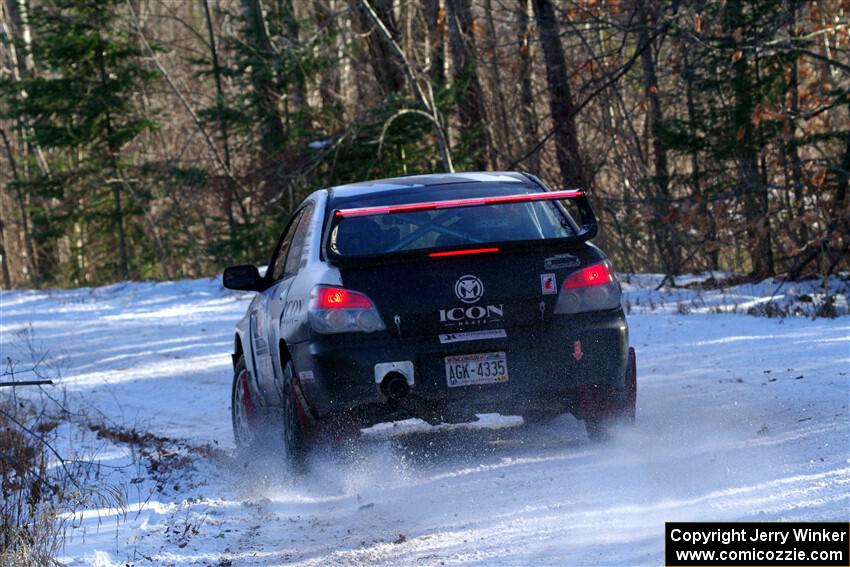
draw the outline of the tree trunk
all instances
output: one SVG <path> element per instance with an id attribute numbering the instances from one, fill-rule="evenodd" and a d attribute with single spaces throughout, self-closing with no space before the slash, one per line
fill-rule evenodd
<path id="1" fill-rule="evenodd" d="M 232 171 L 231 162 L 228 126 L 224 116 L 224 96 L 218 52 L 209 4 L 209 0 L 203 0 L 203 4 L 213 69 L 213 73 L 216 89 L 216 106 L 222 145 L 224 162 L 228 170 Z M 232 240 L 235 236 L 234 202 L 236 195 L 232 182 L 225 180 L 223 209 L 227 220 L 229 235 Z"/>
<path id="2" fill-rule="evenodd" d="M 580 157 L 572 96 L 568 80 L 568 72 L 564 54 L 560 39 L 558 20 L 551 0 L 531 0 L 537 22 L 540 42 L 544 57 L 549 95 L 549 103 L 556 147 L 556 156 L 560 171 L 563 186 L 570 188 L 587 188 L 588 182 Z"/>
<path id="3" fill-rule="evenodd" d="M 498 145 L 494 135 L 491 141 L 493 158 L 491 165 L 494 169 L 499 169 L 498 155 L 512 156 L 514 149 L 514 138 L 511 134 L 510 122 L 508 118 L 507 107 L 504 90 L 506 82 L 503 77 L 498 53 L 499 41 L 497 30 L 494 20 L 493 13 L 492 0 L 484 0 L 484 10 L 489 41 L 487 48 L 490 52 L 490 62 L 492 78 L 492 89 L 495 93 L 495 104 L 497 105 L 498 123 L 493 129 L 494 133 L 497 132 L 500 139 Z"/>
<path id="4" fill-rule="evenodd" d="M 446 24 L 445 9 L 440 0 L 423 0 L 422 7 L 423 14 L 427 27 L 427 59 L 430 79 L 434 85 L 442 85 L 446 82 L 445 37 L 445 28 Z"/>
<path id="5" fill-rule="evenodd" d="M 754 86 L 750 75 L 749 60 L 741 40 L 735 39 L 733 35 L 743 21 L 741 0 L 731 0 L 727 5 L 724 17 L 724 28 L 733 45 L 732 84 L 734 103 L 732 124 L 735 129 L 736 195 L 742 197 L 751 262 L 752 274 L 757 277 L 764 277 L 773 274 L 773 264 L 768 213 L 768 200 L 767 187 L 762 182 L 759 170 L 756 134 L 752 120 L 755 104 L 753 94 Z"/>
<path id="6" fill-rule="evenodd" d="M 532 44 L 531 37 L 531 31 L 529 23 L 529 0 L 517 0 L 517 29 L 516 29 L 519 58 L 518 78 L 520 83 L 520 103 L 519 114 L 521 126 L 521 135 L 523 140 L 522 151 L 526 152 L 537 140 L 537 120 L 532 82 L 533 67 L 531 48 Z M 535 152 L 527 161 L 529 170 L 535 174 L 539 173 L 540 152 Z"/>
<path id="7" fill-rule="evenodd" d="M 791 179 L 797 216 L 802 217 L 805 213 L 803 172 L 796 135 L 796 122 L 799 116 L 799 83 L 797 58 L 795 54 L 791 66 L 789 86 L 790 106 L 789 129 L 787 147 L 787 157 L 791 172 Z M 788 29 L 790 37 L 796 38 L 797 34 L 796 29 L 797 0 L 790 0 L 790 15 Z M 809 238 L 807 223 L 800 223 L 797 237 L 799 244 L 805 244 Z M 794 215 L 794 210 L 788 212 Z"/>
<path id="8" fill-rule="evenodd" d="M 449 33 L 452 61 L 452 80 L 457 89 L 458 105 L 458 116 L 464 138 L 473 157 L 474 168 L 484 171 L 488 170 L 492 159 L 492 142 L 484 102 L 484 95 L 477 73 L 475 44 L 473 27 L 474 23 L 470 0 L 446 0 Z"/>
<path id="9" fill-rule="evenodd" d="M 840 171 L 835 172 L 836 178 L 836 191 L 832 206 L 833 216 L 836 220 L 843 219 L 843 223 L 845 227 L 850 228 L 850 223 L 847 216 L 847 194 L 850 187 L 850 131 L 848 131 L 845 140 L 845 149 L 841 164 Z M 844 94 L 848 115 L 850 117 L 850 93 Z M 850 240 L 850 234 L 845 233 L 844 238 Z"/>
<path id="10" fill-rule="evenodd" d="M 405 77 L 403 69 L 395 54 L 391 43 L 372 22 L 370 16 L 358 0 L 348 0 L 358 16 L 353 18 L 355 29 L 359 34 L 366 34 L 367 42 L 370 54 L 370 62 L 383 98 L 399 92 L 403 89 L 405 82 Z M 397 26 L 393 13 L 393 0 L 374 0 L 369 3 L 380 20 L 390 33 L 392 39 L 397 41 L 399 37 Z"/>
<path id="11" fill-rule="evenodd" d="M 648 45 L 641 54 L 644 90 L 649 102 L 649 108 L 647 116 L 647 126 L 652 138 L 654 165 L 653 185 L 655 190 L 652 198 L 654 211 L 653 230 L 660 261 L 666 275 L 676 275 L 681 272 L 680 251 L 671 202 L 668 168 L 667 150 L 660 134 L 663 118 L 663 113 L 658 87 L 654 45 L 651 41 L 649 32 L 650 18 L 645 0 L 637 3 L 639 28 L 639 45 Z"/>
<path id="12" fill-rule="evenodd" d="M 21 9 L 20 0 L 5 0 L 5 14 L 7 17 L 9 31 L 11 38 L 29 47 L 31 40 L 29 33 L 28 27 L 25 27 L 24 16 Z M 27 53 L 22 57 L 18 56 L 16 44 L 10 42 L 7 46 L 10 53 L 12 72 L 16 80 L 27 77 L 29 73 L 27 62 L 29 57 Z M 26 10 L 26 5 L 22 7 Z"/>
<path id="13" fill-rule="evenodd" d="M 830 218 L 825 232 L 819 237 L 810 241 L 796 257 L 794 265 L 788 270 L 788 274 L 791 279 L 796 279 L 802 276 L 806 267 L 820 256 L 825 251 L 830 252 L 830 261 L 823 271 L 824 275 L 832 273 L 841 262 L 847 263 L 848 251 L 850 244 L 850 218 L 848 214 L 847 192 L 850 187 L 850 131 L 845 138 L 845 146 L 840 165 L 834 173 L 836 179 L 835 194 L 829 210 Z M 836 233 L 840 235 L 844 243 L 837 249 L 832 248 L 831 238 Z M 850 115 L 850 95 L 844 94 L 848 115 Z"/>
<path id="14" fill-rule="evenodd" d="M 113 221 L 115 225 L 117 235 L 119 252 L 119 266 L 122 277 L 127 281 L 130 277 L 130 263 L 125 233 L 124 220 L 121 198 L 121 184 L 124 179 L 118 162 L 118 155 L 119 148 L 112 145 L 113 133 L 111 113 L 107 110 L 105 124 L 107 145 L 106 149 L 114 178 L 108 182 L 111 186 L 113 198 Z M 98 62 L 100 74 L 100 81 L 105 89 L 108 79 L 102 52 L 98 52 Z"/>
<path id="15" fill-rule="evenodd" d="M 369 23 L 373 25 L 375 31 L 379 33 L 390 49 L 401 69 L 413 95 L 421 108 L 417 109 L 404 109 L 399 113 L 417 113 L 427 117 L 432 124 L 437 138 L 437 144 L 444 170 L 448 173 L 454 172 L 453 162 L 444 126 L 445 123 L 436 105 L 431 85 L 426 81 L 423 89 L 421 82 L 421 77 L 417 75 L 408 57 L 393 36 L 392 31 L 388 28 L 372 5 L 369 0 L 359 0 L 358 4 Z"/>
<path id="16" fill-rule="evenodd" d="M 335 37 L 331 48 L 335 51 L 339 62 L 338 64 L 321 69 L 319 73 L 319 95 L 323 111 L 327 113 L 332 113 L 335 119 L 342 120 L 343 116 L 335 111 L 343 107 L 345 102 L 342 93 L 341 75 L 347 73 L 344 67 L 348 64 L 339 50 L 341 26 L 336 21 L 338 17 L 335 13 L 336 7 L 334 0 L 317 0 L 312 3 L 317 26 L 322 29 L 329 35 Z"/>
<path id="17" fill-rule="evenodd" d="M 126 239 L 119 181 L 113 179 L 112 188 L 114 208 L 114 220 L 116 227 L 118 239 L 120 267 L 121 273 L 124 280 L 128 280 L 130 276 L 130 265 Z"/>
<path id="18" fill-rule="evenodd" d="M 27 274 L 28 282 L 33 285 L 38 279 L 38 266 L 36 260 L 33 238 L 30 228 L 30 217 L 28 213 L 23 192 L 20 186 L 15 186 L 15 200 L 18 207 L 18 211 L 20 218 L 19 222 L 21 229 L 21 234 L 23 242 L 24 257 L 24 270 Z M 10 166 L 12 173 L 12 179 L 19 180 L 20 176 L 17 166 L 17 162 L 9 139 L 4 129 L 0 128 L 0 133 Z"/>
<path id="19" fill-rule="evenodd" d="M 8 26 L 8 34 L 13 41 L 7 44 L 12 77 L 16 83 L 31 76 L 34 65 L 29 52 L 32 39 L 28 21 L 28 5 L 22 0 L 5 0 L 6 14 L 9 20 L 3 24 Z M 24 270 L 31 285 L 40 279 L 40 265 L 31 229 L 31 219 L 26 197 L 20 187 L 16 187 L 15 196 L 22 231 L 23 249 L 25 253 Z M 21 121 L 16 125 L 20 135 L 20 146 L 23 153 L 31 152 L 42 174 L 49 175 L 49 169 L 43 152 L 35 140 L 30 127 L 25 121 Z M 21 179 L 22 173 L 18 170 L 9 138 L 4 131 L 0 130 L 13 173 L 13 179 Z M 15 42 L 21 42 L 25 47 L 25 53 L 19 55 Z M 22 175 L 28 177 L 26 173 Z"/>
<path id="20" fill-rule="evenodd" d="M 291 93 L 287 100 L 287 109 L 297 115 L 297 127 L 302 128 L 309 127 L 308 104 L 306 91 L 305 78 L 300 66 L 296 65 L 293 69 L 288 69 L 287 74 L 291 79 Z M 280 0 L 279 4 L 281 16 L 283 20 L 286 37 L 289 42 L 294 45 L 299 45 L 300 28 L 295 12 L 292 0 Z M 291 101 L 291 109 L 289 107 Z"/>
<path id="21" fill-rule="evenodd" d="M 707 198 L 703 193 L 701 185 L 701 174 L 698 149 L 695 144 L 691 144 L 690 152 L 691 172 L 690 176 L 693 199 L 697 203 L 700 216 L 705 220 L 704 241 L 708 243 L 706 255 L 708 259 L 710 269 L 716 271 L 720 270 L 716 220 L 713 212 L 708 205 Z M 693 70 L 686 52 L 683 59 L 683 70 L 682 75 L 685 82 L 686 96 L 686 104 L 689 128 L 690 136 L 696 136 L 697 127 L 696 123 L 698 119 L 694 100 L 693 85 Z"/>
<path id="22" fill-rule="evenodd" d="M 24 44 L 25 50 L 23 56 L 19 56 L 14 44 L 9 45 L 12 62 L 12 73 L 15 81 L 24 80 L 34 74 L 35 65 L 31 54 L 32 36 L 29 23 L 29 6 L 26 0 L 6 0 L 6 5 L 9 18 L 11 37 Z M 50 171 L 43 151 L 34 138 L 29 124 L 22 124 L 28 139 L 28 144 L 34 155 L 39 168 L 44 175 L 49 175 Z"/>
<path id="23" fill-rule="evenodd" d="M 279 109 L 273 67 L 265 60 L 273 56 L 273 51 L 267 31 L 261 0 L 241 0 L 242 15 L 244 19 L 246 44 L 257 53 L 257 58 L 252 65 L 251 80 L 260 116 L 261 142 L 263 153 L 262 163 L 264 169 L 272 163 L 284 140 L 284 129 Z"/>
<path id="24" fill-rule="evenodd" d="M 6 240 L 6 225 L 2 216 L 2 212 L 0 212 L 0 269 L 2 269 L 2 280 L 4 289 L 11 289 L 12 286 L 7 253 L 5 244 Z"/>

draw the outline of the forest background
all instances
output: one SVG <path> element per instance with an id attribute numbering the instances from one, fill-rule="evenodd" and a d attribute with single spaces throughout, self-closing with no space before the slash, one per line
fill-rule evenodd
<path id="1" fill-rule="evenodd" d="M 747 278 L 816 276 L 850 269 L 850 0 L 606 0 L 0 0 L 0 250 L 3 287 L 88 286 L 129 279 L 174 279 L 212 275 L 233 262 L 264 263 L 293 206 L 316 188 L 368 179 L 449 170 L 525 170 L 558 188 L 586 187 L 603 226 L 599 241 L 621 271 L 676 274 L 705 270 L 738 272 Z"/>

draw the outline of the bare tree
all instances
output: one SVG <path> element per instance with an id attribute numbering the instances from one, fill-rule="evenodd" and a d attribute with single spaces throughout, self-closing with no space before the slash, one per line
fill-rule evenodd
<path id="1" fill-rule="evenodd" d="M 654 212 L 653 227 L 655 241 L 661 263 L 664 267 L 665 274 L 671 275 L 680 273 L 681 269 L 679 244 L 677 240 L 674 215 L 671 209 L 667 150 L 660 132 L 663 120 L 663 114 L 655 60 L 656 54 L 654 47 L 656 41 L 662 41 L 663 37 L 651 41 L 649 31 L 651 23 L 650 7 L 645 0 L 639 0 L 636 5 L 639 26 L 638 37 L 640 44 L 646 44 L 647 48 L 641 54 L 644 89 L 649 102 L 649 110 L 647 114 L 647 125 L 652 141 L 654 163 L 652 200 Z"/>
<path id="2" fill-rule="evenodd" d="M 520 105 L 518 109 L 521 125 L 523 148 L 531 147 L 536 141 L 538 137 L 537 128 L 537 116 L 535 110 L 535 101 L 532 83 L 533 69 L 532 46 L 531 36 L 532 32 L 529 15 L 530 9 L 529 0 L 517 0 L 517 17 L 516 26 L 517 48 L 519 61 L 518 66 L 518 78 L 520 86 Z M 536 151 L 528 160 L 528 167 L 534 174 L 539 172 L 540 154 Z"/>
<path id="3" fill-rule="evenodd" d="M 474 166 L 480 170 L 487 170 L 493 161 L 491 154 L 492 143 L 488 118 L 484 107 L 485 101 L 477 70 L 474 34 L 474 23 L 470 0 L 446 0 L 448 23 L 452 61 L 452 78 L 458 97 L 458 116 L 462 132 L 466 134 L 469 148 L 474 157 Z"/>
<path id="4" fill-rule="evenodd" d="M 365 3 L 359 0 L 350 0 L 351 4 L 357 15 L 355 22 L 357 31 L 366 36 L 370 55 L 370 62 L 383 97 L 401 91 L 405 84 L 405 70 L 398 54 L 401 50 L 398 44 L 399 33 L 392 8 L 392 0 L 381 0 L 376 2 Z"/>
<path id="5" fill-rule="evenodd" d="M 274 51 L 268 34 L 262 0 L 241 0 L 242 13 L 245 25 L 244 30 L 246 44 L 256 53 L 256 63 L 252 66 L 251 77 L 261 122 L 261 136 L 265 165 L 264 169 L 274 163 L 274 155 L 284 138 L 284 129 L 278 105 L 279 96 L 276 87 L 271 65 L 265 64 L 261 60 L 273 57 Z"/>
<path id="6" fill-rule="evenodd" d="M 444 169 L 448 172 L 454 171 L 451 155 L 445 131 L 444 122 L 435 102 L 432 85 L 426 78 L 416 73 L 404 52 L 393 37 L 391 31 L 384 25 L 383 21 L 368 0 L 360 0 L 360 5 L 364 8 L 365 13 L 390 47 L 402 69 L 415 98 L 421 107 L 420 109 L 404 109 L 394 114 L 384 125 L 384 133 L 394 119 L 405 114 L 417 114 L 426 118 L 432 123 L 437 139 L 437 143 Z"/>
<path id="7" fill-rule="evenodd" d="M 737 49 L 734 53 L 733 72 L 734 115 L 735 123 L 738 127 L 735 137 L 736 141 L 736 194 L 742 198 L 748 238 L 752 246 L 748 248 L 750 252 L 752 273 L 761 276 L 769 275 L 774 272 L 768 212 L 768 191 L 759 171 L 758 155 L 755 137 L 755 128 L 751 119 L 755 108 L 749 56 L 745 54 L 743 38 L 738 30 L 743 18 L 743 9 L 741 0 L 732 0 L 728 3 L 724 16 L 724 30 Z"/>
<path id="8" fill-rule="evenodd" d="M 213 20 L 209 5 L 209 0 L 203 0 L 204 13 L 208 38 L 208 42 L 212 63 L 212 68 L 216 91 L 216 99 L 215 106 L 217 111 L 223 154 L 224 164 L 227 170 L 232 170 L 230 140 L 228 125 L 224 116 L 225 108 L 225 97 L 222 78 L 222 70 L 219 58 L 216 36 L 214 32 Z M 225 190 L 225 197 L 223 206 L 231 236 L 235 230 L 234 210 L 233 206 L 236 195 L 236 191 L 231 183 L 227 183 Z"/>
<path id="9" fill-rule="evenodd" d="M 588 182 L 579 152 L 579 147 L 572 94 L 568 80 L 569 74 L 560 36 L 560 29 L 554 7 L 551 0 L 532 0 L 541 46 L 545 60 L 547 82 L 549 87 L 549 108 L 554 131 L 555 146 L 561 181 L 565 187 L 588 187 Z"/>

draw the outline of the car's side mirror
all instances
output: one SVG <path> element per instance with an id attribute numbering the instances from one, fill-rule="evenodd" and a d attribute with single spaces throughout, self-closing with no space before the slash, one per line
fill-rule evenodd
<path id="1" fill-rule="evenodd" d="M 223 277 L 223 286 L 231 290 L 252 291 L 262 291 L 266 287 L 264 278 L 260 276 L 258 268 L 253 265 L 240 265 L 228 267 L 224 270 Z"/>

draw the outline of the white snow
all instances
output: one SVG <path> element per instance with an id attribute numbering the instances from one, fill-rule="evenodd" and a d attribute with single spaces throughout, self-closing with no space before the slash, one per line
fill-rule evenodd
<path id="1" fill-rule="evenodd" d="M 71 517 L 63 561 L 73 565 L 221 564 L 246 565 L 661 565 L 665 520 L 850 520 L 850 317 L 810 319 L 826 296 L 817 282 L 782 284 L 773 281 L 710 291 L 677 288 L 656 290 L 660 276 L 631 275 L 625 285 L 632 345 L 637 348 L 639 389 L 637 427 L 619 432 L 609 445 L 590 444 L 581 423 L 566 415 L 544 424 L 523 425 L 517 417 L 484 415 L 474 424 L 433 428 L 415 420 L 372 427 L 358 444 L 337 446 L 314 455 L 305 478 L 292 481 L 279 472 L 273 454 L 260 466 L 247 470 L 234 460 L 229 408 L 233 326 L 246 308 L 250 296 L 223 291 L 219 279 L 158 283 L 129 283 L 93 289 L 3 292 L 0 296 L 0 357 L 28 364 L 26 341 L 50 353 L 44 364 L 62 372 L 60 384 L 44 391 L 65 401 L 74 416 L 61 430 L 62 451 L 101 462 L 100 485 L 120 487 L 128 504 L 120 508 L 108 499 Z M 87 426 L 97 424 L 166 436 L 160 452 L 95 437 Z M 798 316 L 770 318 L 744 315 L 749 308 L 771 302 Z M 827 283 L 839 313 L 847 313 L 847 282 L 837 278 Z M 151 472 L 152 459 L 166 464 Z"/>

